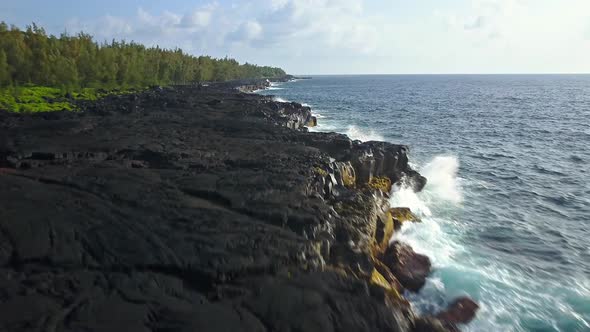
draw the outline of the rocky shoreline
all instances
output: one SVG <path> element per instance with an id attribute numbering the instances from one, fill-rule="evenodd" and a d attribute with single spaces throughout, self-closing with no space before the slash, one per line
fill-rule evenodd
<path id="1" fill-rule="evenodd" d="M 138 94 L 108 97 L 79 105 L 83 112 L 62 112 L 30 115 L 0 114 L 0 331 L 452 331 L 472 318 L 478 306 L 468 299 L 458 299 L 447 311 L 431 317 L 416 317 L 402 292 L 420 290 L 432 268 L 427 257 L 417 254 L 407 245 L 389 241 L 402 223 L 420 221 L 405 207 L 390 207 L 388 198 L 392 185 L 401 182 L 420 192 L 427 180 L 408 165 L 407 147 L 383 142 L 356 142 L 341 134 L 308 132 L 306 127 L 317 123 L 309 108 L 297 103 L 278 103 L 271 98 L 249 93 L 269 84 L 266 80 L 154 89 Z"/>

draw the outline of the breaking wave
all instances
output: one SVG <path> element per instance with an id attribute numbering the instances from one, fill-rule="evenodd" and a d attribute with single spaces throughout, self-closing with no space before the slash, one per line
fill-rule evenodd
<path id="1" fill-rule="evenodd" d="M 277 102 L 289 103 L 290 101 L 287 100 L 280 97 L 278 97 L 274 96 L 273 99 L 276 103 Z"/>
<path id="2" fill-rule="evenodd" d="M 352 125 L 350 125 L 346 131 L 345 134 L 349 137 L 354 140 L 359 140 L 364 142 L 369 141 L 382 141 L 384 137 L 380 135 L 374 131 L 370 129 L 362 129 L 356 126 Z"/>

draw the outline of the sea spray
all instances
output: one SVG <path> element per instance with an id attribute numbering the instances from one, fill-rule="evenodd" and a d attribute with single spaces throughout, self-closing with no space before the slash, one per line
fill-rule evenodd
<path id="1" fill-rule="evenodd" d="M 438 312 L 444 308 L 448 291 L 445 284 L 446 280 L 438 273 L 454 265 L 454 257 L 464 249 L 448 235 L 445 228 L 454 220 L 453 216 L 462 201 L 462 196 L 460 182 L 457 176 L 459 165 L 458 157 L 450 156 L 437 156 L 420 168 L 421 173 L 428 178 L 427 185 L 421 193 L 415 193 L 410 187 L 396 187 L 390 201 L 392 207 L 408 207 L 423 219 L 421 223 L 406 223 L 400 232 L 397 232 L 392 240 L 404 242 L 412 246 L 415 251 L 428 256 L 433 264 L 435 271 L 427 280 L 426 284 L 419 294 L 406 294 L 417 312 L 430 314 Z"/>
<path id="2" fill-rule="evenodd" d="M 409 208 L 416 214 L 421 216 L 430 217 L 432 213 L 426 204 L 411 187 L 395 185 L 393 189 L 393 194 L 390 200 L 390 205 L 393 207 L 405 207 Z"/>
<path id="3" fill-rule="evenodd" d="M 276 102 L 288 103 L 291 102 L 287 100 L 280 97 L 273 96 L 273 100 Z"/>
<path id="4" fill-rule="evenodd" d="M 444 228 L 445 224 L 453 222 L 454 217 L 462 201 L 460 182 L 457 174 L 459 167 L 459 162 L 457 158 L 452 156 L 437 156 L 419 170 L 428 180 L 427 184 L 422 192 L 416 194 L 410 187 L 395 187 L 390 202 L 391 207 L 407 207 L 422 218 L 422 223 L 405 225 L 396 235 L 394 239 L 403 241 L 411 245 L 417 252 L 428 255 L 436 266 L 444 265 L 449 263 L 453 255 L 458 249 L 458 245 L 454 243 L 445 235 Z"/>
<path id="5" fill-rule="evenodd" d="M 429 180 L 424 192 L 428 197 L 429 201 L 437 203 L 445 203 L 447 202 L 456 205 L 463 201 L 463 197 L 460 185 L 460 180 L 457 176 L 459 168 L 459 161 L 457 157 L 451 156 L 436 156 L 436 157 L 420 169 L 420 173 Z"/>
<path id="6" fill-rule="evenodd" d="M 354 125 L 350 125 L 347 130 L 345 134 L 354 140 L 359 140 L 364 142 L 367 141 L 382 141 L 384 137 L 380 135 L 374 131 L 370 129 L 362 129 Z"/>
<path id="7" fill-rule="evenodd" d="M 460 185 L 460 181 L 457 175 L 459 167 L 459 162 L 457 158 L 453 156 L 437 156 L 420 169 L 420 173 L 426 177 L 428 181 L 426 186 L 422 192 L 416 194 L 410 187 L 402 187 L 396 186 L 390 202 L 391 206 L 408 207 L 415 213 L 419 214 L 426 217 L 432 217 L 432 212 L 430 206 L 436 207 L 449 206 L 453 207 L 462 202 L 463 198 Z"/>

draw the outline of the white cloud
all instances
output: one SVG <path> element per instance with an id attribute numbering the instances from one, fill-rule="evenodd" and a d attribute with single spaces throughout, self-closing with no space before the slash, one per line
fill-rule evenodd
<path id="1" fill-rule="evenodd" d="M 273 11 L 276 10 L 280 9 L 286 6 L 289 1 L 290 0 L 270 0 L 270 6 Z"/>
<path id="2" fill-rule="evenodd" d="M 491 36 L 493 40 L 504 35 L 507 29 L 509 30 L 514 17 L 522 14 L 522 12 L 530 2 L 529 0 L 471 0 L 467 10 L 462 13 L 456 13 L 438 14 L 438 16 L 443 17 L 446 25 L 456 28 L 459 27 L 467 31 L 480 34 L 480 36 Z"/>
<path id="3" fill-rule="evenodd" d="M 263 32 L 263 28 L 261 24 L 255 20 L 251 20 L 244 22 L 233 31 L 227 36 L 227 40 L 234 42 L 241 43 L 246 43 L 260 40 L 262 36 Z"/>
<path id="4" fill-rule="evenodd" d="M 322 54 L 336 51 L 342 54 L 370 54 L 376 51 L 388 32 L 382 23 L 383 19 L 373 17 L 364 12 L 363 0 L 260 0 L 255 3 L 244 3 L 222 8 L 214 2 L 187 13 L 174 13 L 167 11 L 160 13 L 151 13 L 139 8 L 136 17 L 130 18 L 110 16 L 82 24 L 69 25 L 68 29 L 85 29 L 100 38 L 120 38 L 131 39 L 152 44 L 159 43 L 171 48 L 171 38 L 178 43 L 205 52 L 212 50 L 221 53 L 243 52 L 245 47 L 259 50 L 270 49 L 278 50 L 296 45 L 306 46 L 308 52 Z"/>
<path id="5" fill-rule="evenodd" d="M 265 39 L 269 44 L 286 43 L 309 44 L 315 46 L 329 47 L 333 49 L 345 50 L 354 54 L 369 53 L 375 50 L 379 33 L 379 22 L 375 20 L 363 10 L 363 0 L 270 0 L 267 7 L 271 9 L 259 20 L 267 32 Z"/>
<path id="6" fill-rule="evenodd" d="M 484 28 L 486 22 L 486 18 L 483 16 L 478 16 L 471 22 L 469 22 L 464 24 L 464 28 L 468 30 Z"/>
<path id="7" fill-rule="evenodd" d="M 214 4 L 200 9 L 195 10 L 192 12 L 184 15 L 181 22 L 182 26 L 192 28 L 204 28 L 210 25 L 215 8 Z"/>
<path id="8" fill-rule="evenodd" d="M 263 28 L 262 27 L 257 21 L 253 20 L 252 21 L 248 21 L 244 24 L 243 25 L 244 31 L 245 29 L 246 37 L 249 39 L 255 39 L 260 37 L 262 33 Z"/>
<path id="9" fill-rule="evenodd" d="M 69 32 L 84 30 L 96 36 L 100 40 L 118 38 L 171 48 L 178 47 L 195 54 L 207 54 L 218 57 L 230 56 L 242 61 L 283 66 L 289 71 L 302 73 L 309 72 L 498 72 L 575 71 L 569 68 L 576 68 L 580 71 L 590 71 L 590 26 L 587 14 L 590 10 L 590 0 L 566 0 L 559 2 L 552 0 L 459 0 L 463 3 L 437 3 L 439 8 L 430 7 L 425 11 L 404 12 L 406 7 L 391 3 L 378 6 L 365 0 L 253 0 L 248 2 L 235 2 L 231 6 L 212 2 L 186 12 L 149 12 L 139 9 L 133 17 L 107 16 L 91 21 L 71 21 L 67 28 Z"/>
<path id="10" fill-rule="evenodd" d="M 117 35 L 126 34 L 130 33 L 133 29 L 130 24 L 123 19 L 108 15 L 104 19 L 105 23 L 103 31 L 105 35 Z"/>
<path id="11" fill-rule="evenodd" d="M 562 1 L 542 0 L 470 0 L 469 6 L 451 7 L 440 11 L 433 16 L 439 21 L 439 25 L 446 27 L 445 31 L 438 33 L 430 30 L 430 39 L 439 38 L 445 41 L 444 46 L 438 47 L 438 53 L 448 66 L 454 62 L 453 67 L 446 71 L 455 72 L 574 72 L 579 71 L 586 72 L 590 70 L 590 62 L 581 60 L 590 56 L 590 45 L 583 42 L 579 32 L 583 30 L 581 23 L 590 11 L 590 0 L 566 0 Z"/>
<path id="12" fill-rule="evenodd" d="M 84 31 L 94 35 L 97 40 L 109 40 L 113 38 L 117 39 L 132 40 L 150 45 L 158 45 L 169 48 L 181 47 L 191 51 L 199 50 L 201 54 L 203 48 L 208 45 L 213 49 L 217 46 L 216 31 L 212 25 L 217 9 L 214 3 L 183 14 L 166 11 L 159 13 L 151 13 L 140 7 L 134 17 L 126 17 L 109 15 L 92 20 L 83 21 L 76 19 L 71 20 L 65 25 L 69 32 Z"/>

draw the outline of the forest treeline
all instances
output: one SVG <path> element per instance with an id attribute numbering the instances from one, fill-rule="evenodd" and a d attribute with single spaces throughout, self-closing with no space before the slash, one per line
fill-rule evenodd
<path id="1" fill-rule="evenodd" d="M 217 59 L 207 56 L 195 56 L 187 54 L 179 49 L 170 50 L 157 47 L 147 47 L 134 42 L 116 41 L 101 43 L 94 41 L 93 37 L 82 32 L 72 36 L 65 33 L 59 36 L 48 35 L 44 29 L 33 24 L 22 30 L 15 26 L 9 26 L 3 21 L 0 25 L 0 86 L 21 86 L 29 84 L 73 89 L 78 88 L 103 88 L 107 89 L 190 83 L 208 81 L 222 81 L 234 79 L 273 77 L 284 76 L 285 72 L 279 68 L 240 63 L 230 58 Z"/>

